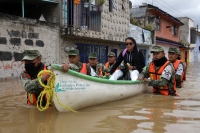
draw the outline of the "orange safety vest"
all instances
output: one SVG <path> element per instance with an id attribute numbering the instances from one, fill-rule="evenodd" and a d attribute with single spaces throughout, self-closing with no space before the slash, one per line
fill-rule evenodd
<path id="1" fill-rule="evenodd" d="M 184 62 L 180 60 L 176 60 L 173 64 L 175 70 L 176 72 L 180 63 L 182 63 Z M 181 76 L 181 83 L 183 80 L 185 75 L 184 70 Z M 181 86 L 183 86 L 182 83 Z M 183 65 L 183 67 L 184 67 L 184 66 Z"/>
<path id="2" fill-rule="evenodd" d="M 99 70 L 99 76 L 103 76 L 102 68 L 99 68 L 98 72 Z"/>
<path id="3" fill-rule="evenodd" d="M 187 66 L 184 66 L 185 67 L 184 70 L 183 80 L 186 81 L 186 70 Z M 185 62 L 182 60 L 181 61 L 183 64 L 184 65 Z"/>
<path id="4" fill-rule="evenodd" d="M 80 0 L 74 0 L 74 4 L 80 4 Z"/>
<path id="5" fill-rule="evenodd" d="M 106 69 L 107 68 L 109 67 L 109 63 L 108 61 L 105 65 Z M 119 69 L 117 67 L 115 71 Z M 106 72 L 105 71 L 105 73 L 106 73 Z"/>
<path id="6" fill-rule="evenodd" d="M 32 105 L 37 105 L 37 98 L 39 95 L 38 96 L 35 94 L 27 93 L 27 104 Z M 29 74 L 27 73 L 26 72 L 27 77 L 31 78 Z M 46 70 L 46 66 L 44 64 L 44 69 L 42 70 Z M 45 75 L 45 74 L 44 73 L 44 75 Z M 46 101 L 46 98 L 45 99 Z"/>
<path id="7" fill-rule="evenodd" d="M 170 62 L 168 60 L 164 65 L 159 68 L 158 72 L 156 72 L 155 68 L 156 68 L 153 62 L 151 62 L 149 68 L 149 72 L 151 80 L 157 80 L 161 79 L 161 77 L 162 73 L 165 68 Z M 168 90 L 168 86 L 163 86 L 161 87 L 153 87 L 153 92 L 154 94 L 157 90 L 157 88 L 160 93 L 161 94 L 168 96 L 169 94 Z M 176 92 L 176 87 L 175 78 L 174 81 L 174 92 Z"/>
<path id="8" fill-rule="evenodd" d="M 82 66 L 82 70 L 81 68 L 80 73 L 86 74 L 87 76 L 87 68 L 86 63 L 83 63 Z"/>

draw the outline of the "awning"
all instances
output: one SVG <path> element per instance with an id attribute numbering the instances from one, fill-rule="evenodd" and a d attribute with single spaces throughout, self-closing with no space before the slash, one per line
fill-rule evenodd
<path id="1" fill-rule="evenodd" d="M 175 46 L 184 47 L 184 45 L 178 42 L 173 41 L 168 39 L 157 37 L 156 38 L 156 42 L 161 43 L 162 43 Z"/>

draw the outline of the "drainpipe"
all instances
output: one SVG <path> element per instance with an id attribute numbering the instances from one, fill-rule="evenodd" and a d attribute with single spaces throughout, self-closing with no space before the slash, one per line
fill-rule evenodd
<path id="1" fill-rule="evenodd" d="M 70 31 L 71 36 L 73 33 L 74 19 L 74 0 L 68 0 L 68 6 L 67 4 L 68 8 L 67 6 L 68 10 L 67 15 L 68 13 L 67 18 L 67 19 L 68 23 L 67 21 L 68 31 Z"/>
<path id="2" fill-rule="evenodd" d="M 24 0 L 22 0 L 22 16 L 24 19 Z"/>

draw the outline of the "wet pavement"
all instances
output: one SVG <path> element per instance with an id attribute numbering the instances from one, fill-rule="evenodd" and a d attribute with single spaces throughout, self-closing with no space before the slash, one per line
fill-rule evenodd
<path id="1" fill-rule="evenodd" d="M 0 133 L 153 133 L 184 133 L 188 132 L 193 133 L 199 133 L 200 131 L 200 85 L 199 83 L 200 79 L 200 72 L 199 63 L 194 64 L 189 64 L 187 75 L 187 80 L 184 84 L 184 88 L 177 90 L 180 97 L 176 97 L 156 95 L 149 93 L 141 94 L 124 100 L 107 103 L 79 110 L 78 113 L 61 113 L 52 107 L 43 112 L 38 111 L 36 107 L 26 105 L 26 94 L 20 82 L 21 81 L 16 81 L 0 82 Z"/>

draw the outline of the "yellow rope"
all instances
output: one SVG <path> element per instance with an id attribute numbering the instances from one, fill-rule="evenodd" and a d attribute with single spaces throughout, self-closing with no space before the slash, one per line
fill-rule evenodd
<path id="1" fill-rule="evenodd" d="M 48 109 L 49 105 L 52 104 L 52 100 L 51 102 L 53 94 L 56 96 L 56 99 L 60 106 L 62 106 L 67 109 L 73 112 L 77 112 L 76 111 L 72 109 L 72 108 L 61 103 L 56 93 L 54 93 L 55 75 L 52 71 L 48 70 L 43 70 L 38 74 L 37 78 L 38 76 L 38 80 L 40 84 L 44 89 L 43 90 L 38 97 L 37 102 L 37 106 L 38 110 L 43 111 L 47 109 Z M 43 73 L 44 74 L 46 73 L 50 74 L 50 76 L 47 82 L 47 85 L 44 85 L 42 81 L 41 81 Z M 46 105 L 44 106 L 42 106 L 43 97 L 44 98 L 46 98 Z"/>

